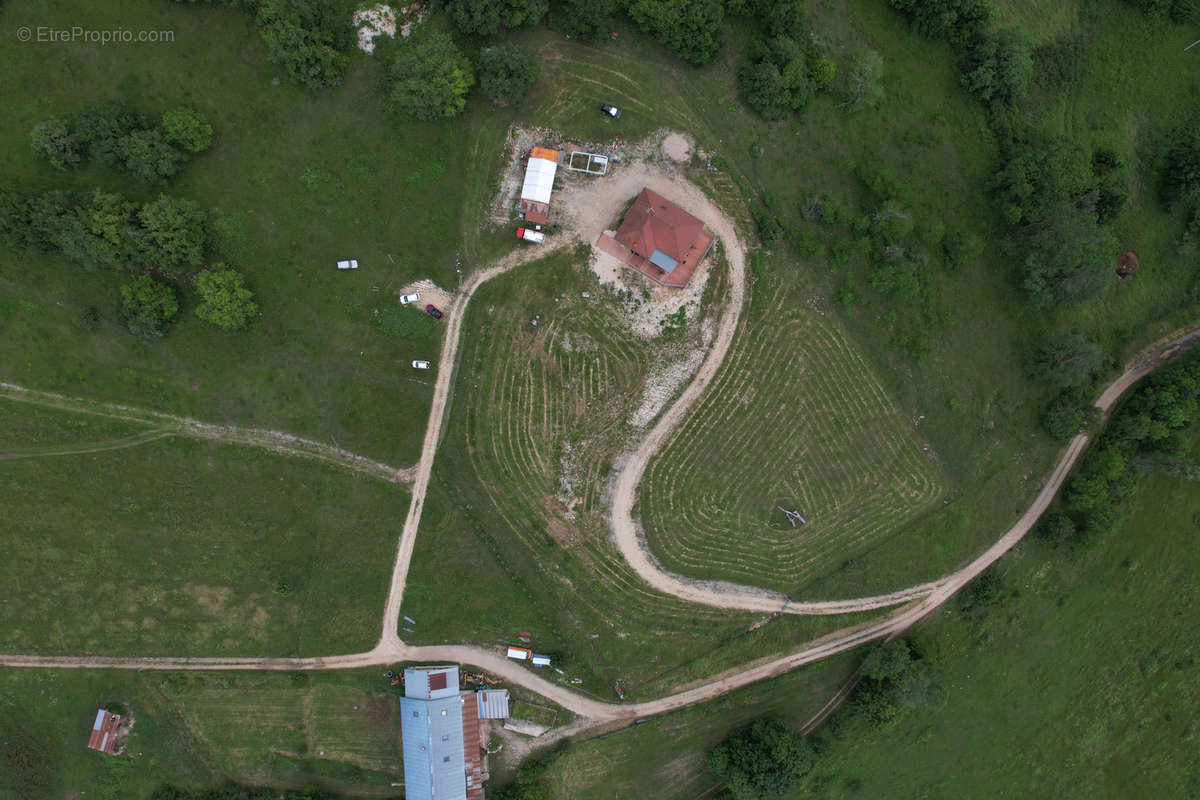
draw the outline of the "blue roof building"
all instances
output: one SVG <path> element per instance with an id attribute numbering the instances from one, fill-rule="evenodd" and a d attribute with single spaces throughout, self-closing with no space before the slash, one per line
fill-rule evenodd
<path id="1" fill-rule="evenodd" d="M 405 669 L 405 697 L 401 698 L 402 738 L 406 800 L 467 800 L 467 774 L 463 724 L 463 700 L 460 695 L 458 670 L 457 666 Z"/>

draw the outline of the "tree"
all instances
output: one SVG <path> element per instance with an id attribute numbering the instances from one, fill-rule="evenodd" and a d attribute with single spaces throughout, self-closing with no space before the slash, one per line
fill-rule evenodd
<path id="1" fill-rule="evenodd" d="M 131 333 L 141 338 L 150 339 L 161 338 L 165 333 L 165 327 L 178 312 L 179 307 L 174 288 L 166 283 L 155 280 L 152 276 L 143 274 L 120 287 L 122 317 Z"/>
<path id="2" fill-rule="evenodd" d="M 856 56 L 850 71 L 846 75 L 842 91 L 843 97 L 839 107 L 845 110 L 855 110 L 859 108 L 875 108 L 883 98 L 882 80 L 883 76 L 883 60 L 879 53 L 870 49 Z"/>
<path id="3" fill-rule="evenodd" d="M 1028 41 L 1013 30 L 1004 30 L 997 34 L 980 38 L 968 57 L 961 80 L 964 87 L 987 103 L 1010 103 L 1024 96 L 1033 73 L 1033 61 Z"/>
<path id="4" fill-rule="evenodd" d="M 540 72 L 540 63 L 530 48 L 524 46 L 509 44 L 504 44 L 484 49 L 481 53 L 478 67 L 480 88 L 488 97 L 511 104 L 517 103 L 525 96 Z"/>
<path id="5" fill-rule="evenodd" d="M 1056 332 L 1043 341 L 1033 353 L 1029 366 L 1030 376 L 1059 388 L 1064 388 L 1077 385 L 1085 381 L 1100 364 L 1103 358 L 1103 349 L 1097 344 L 1072 331 L 1063 330 Z"/>
<path id="6" fill-rule="evenodd" d="M 1064 443 L 1072 438 L 1081 431 L 1086 421 L 1086 415 L 1084 409 L 1068 395 L 1059 395 L 1048 407 L 1041 420 L 1042 427 L 1054 440 Z"/>
<path id="7" fill-rule="evenodd" d="M 148 127 L 141 116 L 120 102 L 114 101 L 103 101 L 84 106 L 73 118 L 72 127 L 88 144 L 91 155 L 110 166 L 118 166 L 124 161 L 120 145 L 122 139 L 130 132 Z"/>
<path id="8" fill-rule="evenodd" d="M 990 0 L 890 0 L 892 7 L 904 14 L 915 31 L 931 38 L 945 39 L 957 45 L 965 45 L 973 34 L 986 28 L 994 19 L 996 11 Z"/>
<path id="9" fill-rule="evenodd" d="M 513 28 L 525 25 L 534 25 L 541 21 L 545 16 L 549 7 L 549 0 L 448 0 L 447 7 L 452 23 L 459 32 L 470 35 L 491 36 L 499 32 L 501 28 Z"/>
<path id="10" fill-rule="evenodd" d="M 784 795 L 815 766 L 817 755 L 810 742 L 800 733 L 774 717 L 764 717 L 753 723 L 749 728 L 732 734 L 708 753 L 706 759 L 709 769 L 726 783 L 734 800 L 758 800 L 758 798 Z"/>
<path id="11" fill-rule="evenodd" d="M 448 119 L 460 113 L 465 106 L 467 93 L 474 80 L 471 64 L 446 34 L 436 32 L 423 39 L 408 39 L 400 44 L 391 70 L 392 86 L 389 99 L 393 108 L 404 115 L 423 120 Z"/>
<path id="12" fill-rule="evenodd" d="M 670 50 L 687 62 L 697 66 L 707 63 L 719 52 L 722 42 L 724 19 L 724 9 L 721 0 L 632 0 L 627 11 L 638 26 L 655 37 Z"/>
<path id="13" fill-rule="evenodd" d="M 1044 219 L 1054 210 L 1067 201 L 1072 201 L 1087 191 L 1093 183 L 1093 173 L 1086 153 L 1077 143 L 1063 137 L 1048 138 L 1033 137 L 1010 142 L 1003 153 L 1003 166 L 993 178 L 992 186 L 996 201 L 1006 219 L 1011 223 L 1027 223 Z"/>
<path id="14" fill-rule="evenodd" d="M 349 13 L 344 13 L 340 4 L 314 0 L 263 0 L 258 6 L 257 21 L 261 36 L 268 48 L 268 57 L 274 63 L 282 65 L 294 82 L 312 88 L 324 88 L 340 84 L 348 59 L 345 51 L 351 46 L 353 39 Z"/>
<path id="15" fill-rule="evenodd" d="M 150 182 L 161 181 L 177 173 L 182 163 L 182 154 L 168 142 L 161 131 L 157 129 L 144 129 L 133 131 L 125 135 L 118 144 L 121 160 L 126 169 L 142 180 Z"/>
<path id="16" fill-rule="evenodd" d="M 815 92 L 803 52 L 796 42 L 787 37 L 776 37 L 766 42 L 756 42 L 747 49 L 748 60 L 738 72 L 738 88 L 741 99 L 764 119 L 779 120 L 805 107 Z"/>
<path id="17" fill-rule="evenodd" d="M 201 153 L 211 145 L 214 129 L 204 116 L 195 110 L 187 108 L 179 108 L 164 112 L 161 119 L 161 125 L 165 139 L 189 153 Z"/>
<path id="18" fill-rule="evenodd" d="M 203 261 L 206 238 L 204 226 L 206 215 L 197 205 L 185 200 L 177 200 L 161 194 L 158 199 L 142 206 L 137 215 L 141 228 L 138 235 L 138 253 L 145 264 L 157 267 L 170 276 L 177 276 L 181 271 L 199 266 Z"/>
<path id="19" fill-rule="evenodd" d="M 1168 209 L 1180 203 L 1189 203 L 1200 199 L 1200 135 L 1193 135 L 1187 140 L 1177 144 L 1169 150 L 1166 160 L 1167 164 L 1162 183 L 1160 195 L 1163 203 Z"/>
<path id="20" fill-rule="evenodd" d="M 75 167 L 82 161 L 86 142 L 82 137 L 72 131 L 66 121 L 59 119 L 52 119 L 34 126 L 31 136 L 33 148 L 47 158 L 51 165 L 57 169 L 65 170 Z"/>
<path id="21" fill-rule="evenodd" d="M 1112 273 L 1112 264 L 1117 248 L 1115 237 L 1107 228 L 1099 225 L 1095 214 L 1068 204 L 1063 204 L 1051 212 L 1046 219 L 1030 227 L 1023 240 L 1027 251 L 1024 264 L 1024 285 L 1035 307 L 1047 308 L 1057 304 L 1074 305 L 1097 296 Z"/>
<path id="22" fill-rule="evenodd" d="M 227 331 L 243 329 L 258 311 L 258 306 L 253 300 L 253 294 L 245 285 L 243 275 L 219 263 L 196 275 L 194 285 L 202 301 L 195 311 L 198 317 Z"/>
<path id="23" fill-rule="evenodd" d="M 617 0 L 558 0 L 550 6 L 549 25 L 570 37 L 591 42 L 597 42 L 605 38 L 612 29 L 612 23 L 618 7 Z"/>

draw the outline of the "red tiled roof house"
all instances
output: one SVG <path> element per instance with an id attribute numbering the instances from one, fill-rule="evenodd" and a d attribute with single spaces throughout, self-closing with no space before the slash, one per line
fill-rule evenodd
<path id="1" fill-rule="evenodd" d="M 713 244 L 714 236 L 704 229 L 703 222 L 646 187 L 639 195 L 614 236 L 603 234 L 596 244 L 601 250 L 623 261 L 662 285 L 673 287 L 686 286 L 695 270 Z"/>

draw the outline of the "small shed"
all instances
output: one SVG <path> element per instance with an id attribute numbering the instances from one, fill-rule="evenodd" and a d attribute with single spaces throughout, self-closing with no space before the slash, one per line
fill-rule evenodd
<path id="1" fill-rule="evenodd" d="M 90 735 L 88 744 L 88 748 L 110 755 L 114 755 L 118 728 L 122 718 L 103 709 L 98 709 Z"/>
<path id="2" fill-rule="evenodd" d="M 559 160 L 559 152 L 550 148 L 534 147 L 531 152 L 521 193 L 518 208 L 523 219 L 534 224 L 547 224 L 549 220 L 548 216 L 549 204 Z"/>
<path id="3" fill-rule="evenodd" d="M 509 717 L 509 696 L 507 690 L 486 689 L 476 693 L 478 708 L 478 715 L 480 719 L 505 719 Z"/>
<path id="4" fill-rule="evenodd" d="M 534 654 L 533 653 L 531 661 L 534 667 L 547 667 L 551 665 L 551 659 L 548 655 Z"/>

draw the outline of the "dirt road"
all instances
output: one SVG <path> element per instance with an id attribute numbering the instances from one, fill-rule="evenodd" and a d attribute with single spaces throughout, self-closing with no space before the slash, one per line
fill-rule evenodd
<path id="1" fill-rule="evenodd" d="M 94 401 L 31 389 L 0 381 L 0 398 L 37 405 L 149 425 L 155 428 L 154 436 L 146 435 L 142 442 L 132 441 L 125 447 L 168 436 L 181 436 L 218 441 L 265 449 L 282 454 L 313 459 L 345 468 L 390 482 L 411 483 L 413 468 L 398 468 L 334 447 L 278 431 L 205 423 L 192 419 L 124 405 Z M 65 454 L 91 452 L 114 447 L 88 448 L 87 444 L 81 444 L 72 450 L 66 449 L 56 453 L 48 449 L 31 455 Z"/>

